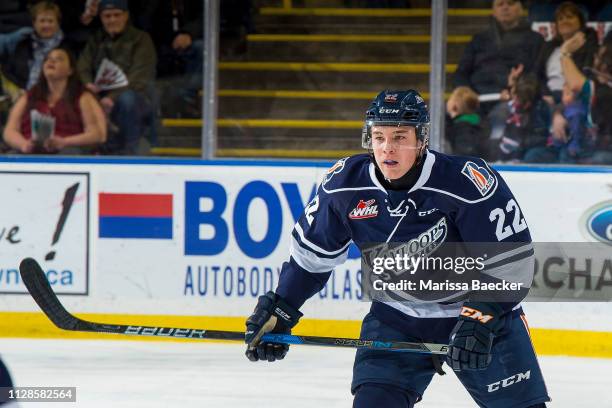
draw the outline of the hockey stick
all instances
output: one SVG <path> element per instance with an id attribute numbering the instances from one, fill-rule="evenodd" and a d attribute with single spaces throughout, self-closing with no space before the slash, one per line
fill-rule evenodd
<path id="1" fill-rule="evenodd" d="M 36 260 L 27 257 L 21 263 L 19 268 L 22 280 L 33 298 L 50 320 L 59 328 L 65 330 L 141 336 L 151 336 L 171 338 L 206 339 L 244 341 L 245 337 L 244 332 L 209 330 L 186 328 L 174 328 L 164 327 L 108 324 L 92 322 L 80 319 L 67 311 L 61 303 L 51 287 L 44 272 Z M 262 341 L 276 343 L 373 349 L 380 350 L 445 355 L 447 351 L 447 345 L 439 344 L 368 340 L 345 338 L 288 335 L 284 334 L 266 334 L 262 337 Z"/>

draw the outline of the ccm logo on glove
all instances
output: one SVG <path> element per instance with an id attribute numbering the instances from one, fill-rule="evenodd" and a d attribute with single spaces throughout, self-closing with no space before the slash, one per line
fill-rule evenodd
<path id="1" fill-rule="evenodd" d="M 463 306 L 460 315 L 462 316 L 471 318 L 480 322 L 481 323 L 485 324 L 494 318 L 492 317 L 494 316 L 484 314 L 480 311 L 466 306 Z"/>
<path id="2" fill-rule="evenodd" d="M 278 316 L 282 318 L 287 322 L 291 322 L 292 321 L 291 316 L 278 307 L 276 307 L 275 310 L 274 310 L 277 315 Z"/>

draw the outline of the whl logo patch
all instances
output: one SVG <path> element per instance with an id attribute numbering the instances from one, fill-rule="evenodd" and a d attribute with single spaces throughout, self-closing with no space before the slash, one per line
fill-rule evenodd
<path id="1" fill-rule="evenodd" d="M 385 97 L 384 101 L 389 103 L 392 102 L 397 102 L 398 94 L 396 93 L 394 94 L 386 94 Z"/>
<path id="2" fill-rule="evenodd" d="M 367 201 L 360 200 L 356 207 L 349 213 L 349 219 L 364 219 L 376 217 L 378 214 L 378 207 L 375 203 L 375 198 Z"/>
<path id="3" fill-rule="evenodd" d="M 476 187 L 480 193 L 483 197 L 494 187 L 495 183 L 495 178 L 487 168 L 479 166 L 475 163 L 471 161 L 467 161 L 462 170 L 462 174 L 468 178 Z"/>

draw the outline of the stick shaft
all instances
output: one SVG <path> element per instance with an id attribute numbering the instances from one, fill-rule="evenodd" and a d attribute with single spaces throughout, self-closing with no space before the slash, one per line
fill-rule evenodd
<path id="1" fill-rule="evenodd" d="M 68 312 L 61 303 L 52 289 L 43 270 L 33 258 L 25 258 L 20 265 L 20 271 L 22 279 L 29 292 L 41 309 L 58 328 L 65 330 L 139 336 L 151 336 L 163 338 L 183 338 L 188 339 L 245 341 L 244 332 L 210 330 L 189 328 L 178 328 L 154 326 L 120 325 L 92 322 L 81 319 Z M 444 355 L 447 351 L 447 345 L 438 344 L 386 341 L 310 336 L 301 336 L 286 334 L 273 334 L 269 333 L 262 336 L 262 341 L 277 343 L 372 349 L 390 351 L 409 352 Z"/>

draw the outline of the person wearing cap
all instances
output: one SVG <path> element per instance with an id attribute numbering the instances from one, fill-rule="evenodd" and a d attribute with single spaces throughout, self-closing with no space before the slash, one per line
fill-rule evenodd
<path id="1" fill-rule="evenodd" d="M 78 72 L 89 90 L 97 94 L 112 123 L 116 126 L 116 131 L 109 134 L 109 138 L 104 151 L 113 154 L 137 154 L 145 126 L 145 121 L 152 116 L 152 84 L 155 78 L 156 54 L 154 46 L 149 34 L 132 26 L 130 22 L 127 0 L 100 0 L 98 7 L 99 16 L 102 23 L 102 29 L 94 34 L 87 43 L 78 61 Z M 103 90 L 94 82 L 103 60 L 108 60 L 120 68 L 127 79 L 127 85 L 112 90 Z"/>
<path id="2" fill-rule="evenodd" d="M 523 65 L 525 73 L 531 71 L 544 41 L 541 35 L 531 30 L 529 24 L 523 17 L 523 8 L 520 0 L 493 0 L 492 15 L 489 27 L 482 32 L 476 34 L 467 45 L 454 75 L 454 87 L 467 86 L 475 90 L 477 94 L 486 94 L 499 93 L 506 87 L 508 76 L 512 68 Z M 481 104 L 481 112 L 488 113 L 488 109 L 492 108 L 492 104 Z"/>

